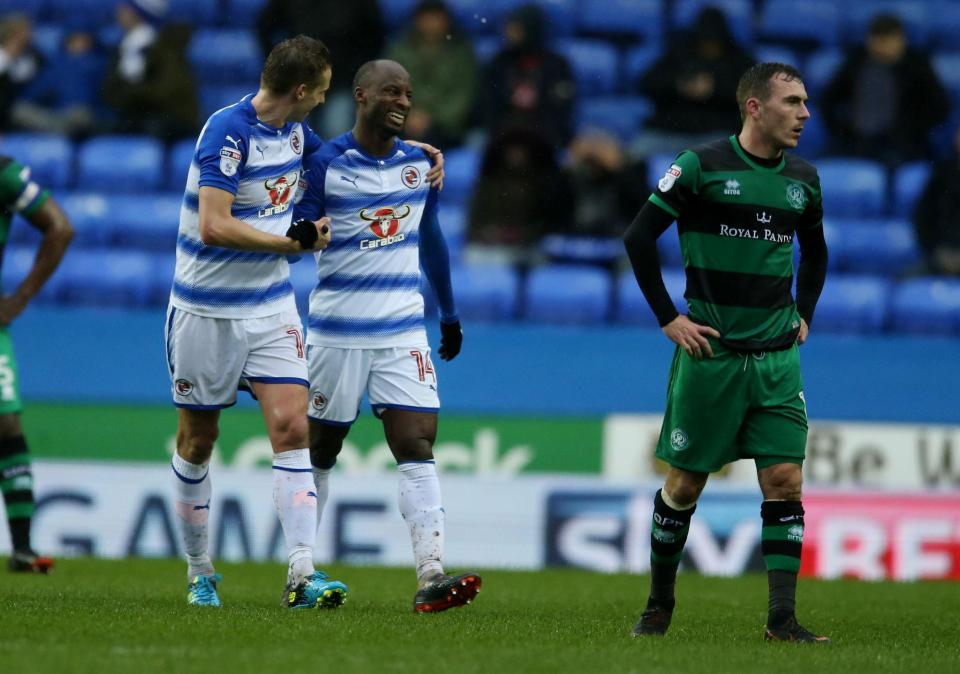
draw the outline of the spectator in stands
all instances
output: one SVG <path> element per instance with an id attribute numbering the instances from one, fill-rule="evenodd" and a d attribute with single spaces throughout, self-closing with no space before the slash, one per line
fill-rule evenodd
<path id="1" fill-rule="evenodd" d="M 678 35 L 663 54 L 641 78 L 638 84 L 639 92 L 654 101 L 655 109 L 646 129 L 637 136 L 632 145 L 632 153 L 640 159 L 661 152 L 670 152 L 714 139 L 718 133 L 734 133 L 740 128 L 740 122 L 733 95 L 740 77 L 754 62 L 751 56 L 737 44 L 731 33 L 725 14 L 715 7 L 706 7 L 699 14 L 690 32 Z"/>
<path id="2" fill-rule="evenodd" d="M 555 147 L 565 146 L 572 137 L 575 99 L 575 81 L 569 64 L 566 59 L 548 49 L 549 26 L 543 10 L 535 5 L 523 5 L 512 12 L 505 25 L 506 46 L 497 54 L 486 68 L 482 93 L 484 105 L 484 125 L 491 135 L 509 127 L 521 127 L 541 133 Z"/>
<path id="3" fill-rule="evenodd" d="M 55 59 L 47 63 L 41 74 L 14 104 L 11 115 L 14 126 L 21 129 L 80 137 L 87 135 L 95 129 L 100 84 L 103 80 L 105 63 L 98 48 L 97 40 L 87 26 L 79 25 L 66 26 L 65 36 Z"/>
<path id="4" fill-rule="evenodd" d="M 30 86 L 39 74 L 43 66 L 43 59 L 32 43 L 32 22 L 26 14 L 15 13 L 7 16 L 0 22 L 0 130 L 9 130 L 12 125 L 12 113 L 15 102 Z"/>
<path id="5" fill-rule="evenodd" d="M 355 114 L 352 81 L 353 75 L 364 63 L 382 57 L 386 36 L 381 12 L 377 0 L 267 0 L 257 20 L 257 30 L 264 56 L 281 40 L 303 34 L 321 41 L 330 49 L 333 57 L 333 76 L 325 105 L 312 113 L 311 124 L 321 137 L 334 138 L 353 126 Z"/>
<path id="6" fill-rule="evenodd" d="M 123 36 L 105 83 L 105 100 L 116 113 L 115 131 L 126 133 L 146 133 L 166 139 L 180 138 L 195 135 L 198 127 L 197 86 L 186 54 L 192 30 L 185 24 L 174 23 L 163 25 L 167 10 L 167 0 L 121 0 L 117 7 L 117 20 L 123 30 Z"/>
<path id="7" fill-rule="evenodd" d="M 903 25 L 897 17 L 879 13 L 870 23 L 866 44 L 852 51 L 824 91 L 820 107 L 832 136 L 835 152 L 870 157 L 891 165 L 905 161 L 928 157 L 930 153 L 928 136 L 932 128 L 945 119 L 950 109 L 947 94 L 925 54 L 910 47 Z"/>
<path id="8" fill-rule="evenodd" d="M 473 262 L 494 261 L 515 264 L 523 268 L 536 261 L 535 247 L 545 232 L 563 227 L 571 212 L 570 194 L 557 161 L 555 147 L 541 135 L 518 126 L 493 137 L 485 150 L 480 173 L 469 209 L 467 259 Z"/>
<path id="9" fill-rule="evenodd" d="M 925 256 L 923 273 L 960 276 L 960 129 L 955 136 L 953 156 L 934 165 L 930 178 L 914 210 L 914 223 L 918 242 Z"/>
<path id="10" fill-rule="evenodd" d="M 566 182 L 570 187 L 573 197 L 572 209 L 557 224 L 566 225 L 570 228 L 560 233 L 600 237 L 622 237 L 626 227 L 643 204 L 645 174 L 640 164 L 629 161 L 617 139 L 603 132 L 588 130 L 575 137 L 568 149 L 566 164 L 563 169 Z"/>
<path id="11" fill-rule="evenodd" d="M 423 0 L 414 11 L 411 28 L 404 37 L 389 50 L 388 57 L 404 65 L 417 87 L 414 93 L 413 106 L 406 120 L 406 135 L 445 148 L 461 145 L 466 132 L 476 87 L 476 64 L 471 41 L 455 27 L 448 6 L 441 0 Z"/>

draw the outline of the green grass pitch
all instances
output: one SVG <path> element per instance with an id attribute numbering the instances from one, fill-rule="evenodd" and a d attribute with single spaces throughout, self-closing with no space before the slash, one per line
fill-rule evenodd
<path id="1" fill-rule="evenodd" d="M 196 672 L 231 674 L 281 672 L 428 672 L 432 673 L 567 672 L 590 673 L 703 672 L 960 672 L 960 583 L 888 583 L 800 581 L 800 621 L 834 638 L 830 647 L 764 643 L 760 635 L 765 615 L 766 581 L 762 574 L 723 580 L 682 573 L 678 583 L 678 609 L 668 637 L 635 639 L 629 635 L 644 602 L 648 578 L 573 571 L 485 571 L 483 590 L 473 604 L 438 615 L 412 614 L 414 584 L 412 570 L 338 566 L 327 569 L 352 589 L 347 603 L 338 610 L 288 612 L 279 606 L 285 570 L 277 564 L 220 564 L 222 610 L 186 606 L 184 564 L 174 560 L 62 560 L 51 577 L 0 574 L 0 672 L 19 673 L 133 672 L 137 674 Z"/>

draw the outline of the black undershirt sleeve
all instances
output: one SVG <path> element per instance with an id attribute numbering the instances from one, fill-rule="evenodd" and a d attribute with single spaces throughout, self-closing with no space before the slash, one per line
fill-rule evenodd
<path id="1" fill-rule="evenodd" d="M 823 288 L 827 271 L 828 253 L 822 226 L 815 226 L 796 231 L 800 249 L 800 259 L 797 276 L 797 306 L 800 316 L 810 327 L 815 308 Z"/>
<path id="2" fill-rule="evenodd" d="M 640 289 L 654 313 L 660 326 L 664 326 L 676 318 L 679 314 L 664 285 L 656 242 L 659 236 L 672 224 L 674 217 L 648 200 L 644 205 L 627 229 L 624 235 L 625 247 Z"/>

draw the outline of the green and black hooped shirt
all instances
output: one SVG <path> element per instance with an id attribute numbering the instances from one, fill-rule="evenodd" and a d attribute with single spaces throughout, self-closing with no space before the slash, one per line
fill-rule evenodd
<path id="1" fill-rule="evenodd" d="M 744 152 L 735 135 L 682 152 L 663 176 L 649 200 L 676 218 L 687 282 L 686 295 L 691 320 L 714 327 L 723 335 L 722 344 L 737 351 L 772 351 L 786 348 L 795 342 L 800 326 L 800 315 L 792 295 L 793 275 L 793 242 L 795 233 L 822 226 L 822 200 L 819 178 L 812 164 L 784 152 L 778 164 L 766 167 Z"/>

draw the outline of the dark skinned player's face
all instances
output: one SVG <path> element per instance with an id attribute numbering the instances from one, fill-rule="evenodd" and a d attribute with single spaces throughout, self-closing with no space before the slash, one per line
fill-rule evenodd
<path id="1" fill-rule="evenodd" d="M 403 132 L 407 115 L 411 107 L 413 93 L 409 76 L 406 72 L 398 69 L 392 69 L 380 75 L 367 90 L 366 102 L 363 108 L 363 114 L 367 121 L 386 135 L 397 135 Z"/>

